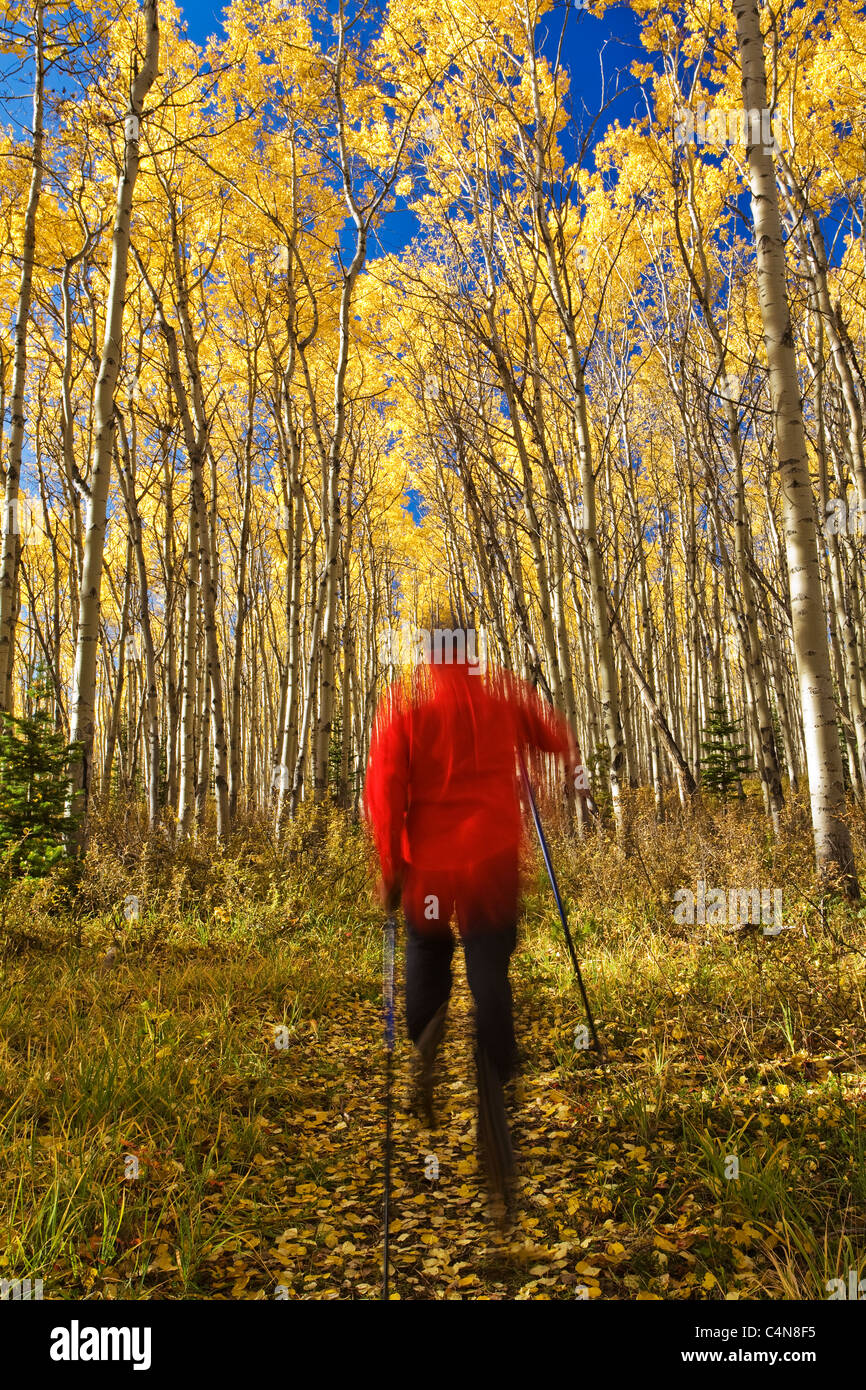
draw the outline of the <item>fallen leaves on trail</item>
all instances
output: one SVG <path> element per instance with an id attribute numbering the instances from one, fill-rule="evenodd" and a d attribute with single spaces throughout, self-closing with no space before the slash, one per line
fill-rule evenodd
<path id="1" fill-rule="evenodd" d="M 517 1221 L 506 1238 L 489 1225 L 475 1150 L 475 1100 L 470 1051 L 470 1001 L 461 977 L 452 1006 L 437 1094 L 442 1124 L 437 1134 L 426 1134 L 403 1110 L 407 1045 L 397 1049 L 390 1276 L 401 1298 L 730 1298 L 761 1296 L 754 1255 L 760 1250 L 764 1266 L 780 1235 L 765 1222 L 725 1221 L 706 1172 L 701 1195 L 693 1172 L 686 1182 L 681 1114 L 695 1101 L 695 1073 L 687 1059 L 670 1056 L 666 1107 L 675 1124 L 670 1138 L 658 1114 L 640 1143 L 634 1139 L 648 1117 L 622 1107 L 634 1055 L 644 1058 L 653 1050 L 643 1042 L 610 1051 L 616 1072 L 609 1078 L 587 1058 L 582 1069 L 543 1066 L 558 1019 L 518 1017 L 523 1034 L 536 1035 L 541 1070 L 526 1070 L 513 1130 L 520 1166 Z M 266 1164 L 304 1176 L 280 1180 L 279 1206 L 287 1223 L 263 1250 L 268 1273 L 284 1297 L 377 1297 L 380 1292 L 384 1101 L 380 1014 L 377 1005 L 359 1002 L 332 1012 L 295 1055 L 295 1069 L 314 1091 L 329 1095 L 329 1106 L 306 1105 L 284 1114 L 281 1137 L 274 1136 Z M 762 1104 L 791 1103 L 789 1085 L 756 1088 Z M 233 1266 L 227 1296 L 259 1296 L 255 1279 L 242 1289 Z M 785 1165 L 784 1142 L 769 1150 L 775 1163 Z M 224 1275 L 213 1282 L 215 1292 L 229 1283 Z"/>
<path id="2" fill-rule="evenodd" d="M 696 952 L 665 964 L 678 1001 L 661 1007 L 650 970 L 635 963 L 604 996 L 592 957 L 585 964 L 604 1030 L 609 1070 L 573 1046 L 580 1009 L 573 991 L 538 968 L 544 951 L 528 940 L 514 962 L 517 1032 L 525 1059 L 512 1113 L 519 1172 L 516 1220 L 506 1236 L 490 1225 L 475 1149 L 475 1093 L 470 1044 L 471 1008 L 460 956 L 436 1096 L 443 1127 L 430 1135 L 405 1113 L 409 1044 L 398 1041 L 394 1071 L 391 1272 L 393 1296 L 403 1299 L 690 1299 L 821 1296 L 823 1283 L 847 1257 L 846 1201 L 860 1189 L 855 1117 L 863 1082 L 854 1065 L 864 1047 L 852 1026 L 834 1051 L 833 1022 L 820 1015 L 811 1053 L 753 1037 L 719 1025 L 712 998 L 697 998 L 702 959 Z M 307 941 L 295 966 L 284 947 L 265 963 L 252 952 L 242 966 L 216 963 L 209 979 L 197 962 L 163 969 L 159 1007 L 110 1014 L 115 977 L 86 1012 L 69 1011 L 71 1068 L 59 1072 L 57 1058 L 34 1058 L 21 1103 L 52 1119 L 51 1133 L 35 1133 L 8 1172 L 28 1170 L 32 1190 L 50 1204 L 57 1184 L 70 1215 L 65 1245 L 54 1247 L 43 1271 L 66 1298 L 377 1299 L 381 1294 L 385 1060 L 376 958 L 314 978 L 313 1017 L 305 1015 L 302 993 L 314 972 Z M 0 1269 L 16 1268 L 29 1251 L 27 1231 L 0 1231 Z M 20 1092 L 22 1058 L 8 1048 L 9 1075 Z M 35 991 L 26 1001 L 29 1015 L 53 1004 Z M 125 1176 L 124 1155 L 140 1163 L 135 1179 Z"/>

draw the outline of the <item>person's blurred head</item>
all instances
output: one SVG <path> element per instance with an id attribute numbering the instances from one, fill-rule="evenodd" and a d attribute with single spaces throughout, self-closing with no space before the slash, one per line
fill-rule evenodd
<path id="1" fill-rule="evenodd" d="M 428 625 L 420 629 L 418 635 L 419 656 L 423 653 L 423 661 L 436 671 L 452 671 L 456 674 L 483 674 L 486 664 L 486 642 L 483 630 L 480 634 L 474 626 L 461 621 L 461 616 L 450 609 L 443 613 L 435 609 L 429 616 Z"/>

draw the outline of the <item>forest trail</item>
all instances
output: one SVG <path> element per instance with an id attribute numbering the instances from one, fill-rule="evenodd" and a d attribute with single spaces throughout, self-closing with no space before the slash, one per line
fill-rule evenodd
<path id="1" fill-rule="evenodd" d="M 460 950 L 455 951 L 453 995 L 435 1090 L 439 1129 L 429 1132 L 407 1111 L 410 1043 L 400 1028 L 395 1059 L 391 1250 L 391 1295 L 411 1299 L 759 1298 L 793 1291 L 783 1280 L 802 1272 L 797 1257 L 797 1214 L 777 1202 L 802 1164 L 791 1128 L 796 1123 L 807 1150 L 826 1150 L 826 1123 L 863 1093 L 857 1067 L 836 1085 L 827 1058 L 783 1053 L 754 1065 L 736 1060 L 737 1046 L 718 1034 L 719 1006 L 700 1009 L 700 996 L 685 983 L 706 970 L 699 951 L 672 947 L 665 969 L 670 995 L 666 1007 L 624 970 L 623 1014 L 608 1020 L 609 1072 L 575 1047 L 575 1030 L 585 1031 L 578 992 L 562 952 L 530 931 L 519 946 L 512 967 L 521 1073 L 511 1093 L 512 1130 L 519 1168 L 515 1220 L 505 1235 L 490 1221 L 476 1153 L 471 1001 Z M 327 1012 L 297 1045 L 291 1072 L 304 1078 L 303 1106 L 281 1111 L 287 1178 L 278 1181 L 285 1227 L 263 1254 L 284 1297 L 379 1297 L 381 1289 L 381 1233 L 385 1063 L 380 1008 L 370 1001 Z M 238 1263 L 222 1280 L 225 1292 L 238 1297 L 248 1270 Z M 541 962 L 552 954 L 559 958 L 557 979 L 545 979 Z M 833 1107 L 820 1105 L 815 1079 L 830 1085 Z M 597 986 L 602 961 L 590 953 L 585 967 Z M 731 1150 L 739 1153 L 737 1172 L 730 1173 Z"/>
<path id="2" fill-rule="evenodd" d="M 404 1034 L 398 1039 L 395 1062 L 391 1248 L 392 1289 L 405 1298 L 551 1296 L 599 1297 L 598 1269 L 586 1252 L 611 1238 L 600 1209 L 608 1206 L 591 1177 L 595 1154 L 579 1124 L 575 1098 L 562 1090 L 556 1069 L 537 1071 L 528 1058 L 513 1107 L 513 1134 L 519 1162 L 518 1205 L 512 1230 L 501 1236 L 489 1219 L 476 1153 L 475 1087 L 471 1048 L 472 1006 L 459 949 L 454 960 L 455 983 L 446 1036 L 440 1055 L 436 1093 L 438 1128 L 429 1132 L 407 1111 L 410 1044 Z M 303 1072 L 312 1105 L 283 1116 L 295 1185 L 287 1194 L 291 1223 L 267 1254 L 283 1266 L 276 1277 L 294 1296 L 376 1296 L 381 1288 L 381 1232 L 384 1099 L 380 1012 L 374 1004 L 346 1009 L 320 1023 L 304 1052 Z M 544 1027 L 543 1010 L 552 1003 L 545 992 L 532 994 L 524 987 L 516 1024 L 526 1047 Z M 590 1086 L 603 1084 L 595 1067 L 586 1075 Z"/>
<path id="3" fill-rule="evenodd" d="M 378 1299 L 381 1290 L 386 1059 L 382 1014 L 382 913 L 374 901 L 370 758 L 377 720 L 427 657 L 521 677 L 571 730 L 568 758 L 530 766 L 608 1069 L 580 1045 L 584 1011 L 536 848 L 512 979 L 524 1083 L 513 1116 L 520 1175 L 514 1231 L 501 1236 L 489 1221 L 476 1155 L 471 1019 L 462 962 L 438 1088 L 443 1128 L 429 1135 L 405 1113 L 410 1051 L 401 1024 L 396 1059 L 392 1291 L 398 1299 L 815 1300 L 866 1293 L 866 905 L 859 886 L 866 863 L 866 145 L 866 9 L 863 5 L 435 4 L 230 0 L 220 22 L 210 6 L 35 4 L 4 7 L 0 417 L 0 1296 L 41 1279 L 46 1300 Z M 440 846 L 466 867 L 466 839 L 443 822 Z M 428 750 L 406 725 L 411 782 Z"/>
<path id="4" fill-rule="evenodd" d="M 522 1073 L 512 1115 L 519 1170 L 515 1222 L 505 1235 L 490 1222 L 476 1156 L 470 1001 L 460 949 L 454 957 L 455 986 L 436 1088 L 440 1129 L 429 1133 L 408 1113 L 409 1053 L 399 995 L 394 1075 L 391 1290 L 400 1299 L 684 1299 L 826 1297 L 826 1280 L 849 1268 L 866 1225 L 862 1063 L 866 1042 L 856 999 L 866 985 L 862 960 L 795 933 L 735 940 L 709 928 L 699 940 L 647 928 L 577 936 L 579 955 L 610 1065 L 607 1073 L 574 1042 L 584 1020 L 576 983 L 547 903 L 529 897 L 511 972 Z M 296 923 L 283 911 L 243 920 L 220 908 L 199 924 L 156 916 L 125 941 L 110 972 L 100 972 L 107 932 L 89 928 L 81 953 L 26 950 L 5 962 L 0 1081 L 0 1139 L 5 1151 L 0 1258 L 4 1272 L 44 1278 L 47 1298 L 377 1299 L 381 1296 L 385 1074 L 381 921 L 360 900 L 354 909 Z"/>

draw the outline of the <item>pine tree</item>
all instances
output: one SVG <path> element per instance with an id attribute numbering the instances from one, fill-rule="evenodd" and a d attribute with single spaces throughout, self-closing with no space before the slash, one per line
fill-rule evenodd
<path id="1" fill-rule="evenodd" d="M 42 672 L 38 672 L 28 691 L 27 705 L 34 713 L 19 718 L 4 713 L 0 730 L 0 880 L 43 876 L 60 860 L 66 857 L 66 843 L 74 827 L 74 820 L 67 812 L 68 773 L 71 748 L 55 729 L 49 710 L 52 691 Z"/>
<path id="2" fill-rule="evenodd" d="M 749 771 L 749 763 L 744 746 L 738 737 L 740 721 L 731 719 L 728 714 L 723 690 L 718 685 L 709 707 L 701 748 L 702 754 L 701 781 L 708 791 L 720 796 L 724 802 L 735 787 L 742 797 L 741 778 Z"/>

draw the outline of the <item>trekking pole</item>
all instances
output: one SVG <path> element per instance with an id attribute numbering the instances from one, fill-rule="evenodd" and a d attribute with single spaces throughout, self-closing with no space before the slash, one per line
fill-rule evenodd
<path id="1" fill-rule="evenodd" d="M 382 1300 L 389 1300 L 389 1261 L 390 1185 L 392 1137 L 392 1087 L 393 1053 L 395 1037 L 395 958 L 397 922 L 394 914 L 388 914 L 384 928 L 383 989 L 386 1054 L 386 1123 L 384 1169 L 384 1210 L 383 1233 L 384 1261 Z"/>
<path id="2" fill-rule="evenodd" d="M 518 747 L 518 756 L 522 779 L 531 811 L 532 817 L 563 929 L 569 953 L 578 982 L 595 1049 L 604 1063 L 605 1058 L 598 1036 L 575 949 L 562 902 L 547 842 L 543 830 L 522 752 Z"/>

